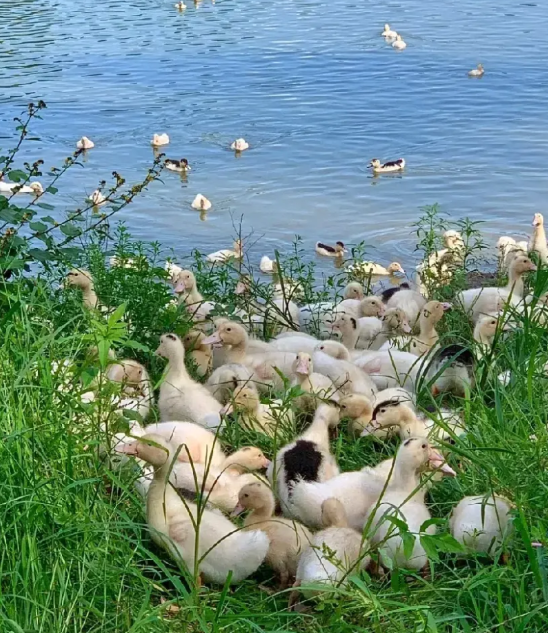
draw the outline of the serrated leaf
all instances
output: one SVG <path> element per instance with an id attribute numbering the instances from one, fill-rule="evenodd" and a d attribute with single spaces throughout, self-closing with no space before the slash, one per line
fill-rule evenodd
<path id="1" fill-rule="evenodd" d="M 12 181 L 18 183 L 22 181 L 27 180 L 27 175 L 24 171 L 20 170 L 13 170 L 8 173 L 8 178 Z"/>
<path id="2" fill-rule="evenodd" d="M 28 250 L 28 255 L 34 259 L 41 262 L 50 261 L 54 260 L 55 258 L 49 251 L 33 248 Z"/>
<path id="3" fill-rule="evenodd" d="M 69 237 L 76 237 L 82 234 L 82 230 L 70 223 L 66 223 L 68 224 L 61 225 L 60 228 L 61 232 L 65 235 Z"/>
<path id="4" fill-rule="evenodd" d="M 115 326 L 121 319 L 125 312 L 126 306 L 125 302 L 115 309 L 113 313 L 109 316 L 108 321 L 109 327 Z"/>
<path id="5" fill-rule="evenodd" d="M 29 227 L 34 231 L 38 233 L 44 232 L 48 229 L 47 225 L 42 222 L 37 221 L 39 222 L 31 222 L 29 223 Z"/>
<path id="6" fill-rule="evenodd" d="M 45 210 L 52 211 L 50 210 L 54 210 L 55 207 L 53 205 L 43 202 L 39 202 L 35 205 Z"/>

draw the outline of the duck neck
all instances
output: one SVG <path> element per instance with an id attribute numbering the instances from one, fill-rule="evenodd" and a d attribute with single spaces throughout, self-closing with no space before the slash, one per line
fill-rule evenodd
<path id="1" fill-rule="evenodd" d="M 439 337 L 434 323 L 433 323 L 428 319 L 422 318 L 420 322 L 420 339 L 425 342 L 431 341 L 432 339 L 437 340 Z"/>
<path id="2" fill-rule="evenodd" d="M 523 273 L 511 269 L 509 275 L 509 279 L 507 287 L 507 290 L 516 296 L 523 297 L 524 292 L 524 288 Z"/>
<path id="3" fill-rule="evenodd" d="M 203 301 L 203 297 L 195 285 L 193 288 L 186 293 L 183 293 L 183 301 L 189 306 L 195 304 L 201 303 Z"/>
<path id="4" fill-rule="evenodd" d="M 230 346 L 229 351 L 227 351 L 227 357 L 229 358 L 229 362 L 236 363 L 243 363 L 247 354 L 248 340 L 247 334 L 245 335 L 240 342 L 237 343 Z"/>
<path id="5" fill-rule="evenodd" d="M 184 348 L 181 343 L 180 348 L 172 349 L 171 352 L 165 377 L 165 383 L 173 383 L 179 379 L 189 379 L 190 377 L 185 365 L 185 357 Z"/>
<path id="6" fill-rule="evenodd" d="M 483 346 L 490 346 L 492 343 L 493 337 L 487 336 L 483 333 L 481 328 L 481 324 L 478 323 L 475 328 L 474 333 L 474 340 L 479 344 Z"/>
<path id="7" fill-rule="evenodd" d="M 92 284 L 87 288 L 83 288 L 83 304 L 86 308 L 93 309 L 97 307 L 98 303 L 98 298 L 93 286 Z"/>
<path id="8" fill-rule="evenodd" d="M 545 230 L 543 223 L 534 227 L 531 242 L 531 250 L 536 250 L 540 247 L 541 248 L 546 248 L 546 243 L 547 243 Z"/>
<path id="9" fill-rule="evenodd" d="M 248 527 L 247 526 L 266 521 L 273 518 L 274 511 L 275 507 L 273 498 L 264 501 L 264 504 L 260 508 L 256 508 L 248 515 L 244 521 L 244 526 Z"/>
<path id="10" fill-rule="evenodd" d="M 355 349 L 357 341 L 359 337 L 359 332 L 357 327 L 353 328 L 350 327 L 342 331 L 341 341 L 344 346 L 349 350 Z"/>
<path id="11" fill-rule="evenodd" d="M 418 471 L 404 460 L 398 460 L 396 457 L 391 479 L 389 483 L 389 487 L 396 488 L 401 491 L 410 493 L 420 485 L 420 477 Z"/>

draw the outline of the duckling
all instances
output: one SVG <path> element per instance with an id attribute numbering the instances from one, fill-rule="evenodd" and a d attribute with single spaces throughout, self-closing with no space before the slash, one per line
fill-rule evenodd
<path id="1" fill-rule="evenodd" d="M 167 133 L 156 134 L 155 132 L 151 140 L 151 145 L 154 147 L 159 147 L 164 146 L 169 144 L 170 140 Z M 179 9 L 184 9 L 187 7 L 182 3 L 184 2 L 180 2 L 174 6 Z"/>
<path id="2" fill-rule="evenodd" d="M 218 428 L 221 424 L 220 414 L 221 406 L 205 387 L 191 378 L 185 366 L 185 348 L 180 338 L 174 334 L 166 334 L 160 337 L 160 344 L 155 354 L 168 360 L 167 370 L 161 383 L 158 404 L 161 421 L 171 421 L 175 420 L 190 421 L 208 428 Z"/>
<path id="3" fill-rule="evenodd" d="M 320 400 L 335 400 L 338 398 L 337 389 L 329 377 L 313 371 L 313 362 L 310 354 L 303 352 L 299 352 L 293 366 L 293 377 L 292 386 L 298 385 L 304 391 L 311 395 L 304 395 L 295 400 L 297 406 L 306 410 L 315 410 Z"/>
<path id="4" fill-rule="evenodd" d="M 397 32 L 391 29 L 389 24 L 384 24 L 384 29 L 380 36 L 382 36 L 386 38 L 396 38 L 398 34 L 397 33 Z"/>
<path id="5" fill-rule="evenodd" d="M 174 5 L 174 7 L 181 11 L 186 9 L 187 7 L 187 5 L 181 0 L 179 2 Z"/>
<path id="6" fill-rule="evenodd" d="M 381 164 L 380 159 L 372 159 L 368 166 L 372 169 L 374 174 L 400 172 L 404 170 L 406 162 L 403 158 L 400 158 L 395 161 L 391 161 Z"/>
<path id="7" fill-rule="evenodd" d="M 537 270 L 536 266 L 526 255 L 519 255 L 514 258 L 509 267 L 509 279 L 506 287 L 484 287 L 465 290 L 457 294 L 457 300 L 463 308 L 471 317 L 475 323 L 483 315 L 496 314 L 505 309 L 507 305 L 517 306 L 524 297 L 524 281 L 523 276 L 528 272 Z"/>
<path id="8" fill-rule="evenodd" d="M 205 301 L 197 286 L 196 278 L 193 272 L 189 270 L 181 270 L 174 281 L 174 292 L 178 297 L 178 304 L 184 303 L 194 322 L 202 322 L 206 320 L 215 307 L 215 303 L 210 301 Z"/>
<path id="9" fill-rule="evenodd" d="M 385 306 L 381 298 L 377 296 L 366 296 L 360 303 L 359 317 L 373 317 L 380 318 L 384 316 L 385 312 Z"/>
<path id="10" fill-rule="evenodd" d="M 356 318 L 361 315 L 366 316 L 374 313 L 380 308 L 372 306 L 374 302 L 380 302 L 380 300 L 370 297 L 364 297 L 364 290 L 362 285 L 358 282 L 350 282 L 345 288 L 343 292 L 343 300 L 338 303 L 334 302 L 323 302 L 305 305 L 299 309 L 299 322 L 301 330 L 318 330 L 320 336 L 328 337 L 331 333 L 333 321 L 340 312 L 351 312 Z"/>
<path id="11" fill-rule="evenodd" d="M 277 272 L 277 262 L 271 259 L 266 255 L 261 257 L 260 264 L 260 271 L 266 274 L 273 273 Z"/>
<path id="12" fill-rule="evenodd" d="M 358 326 L 358 320 L 354 317 L 344 313 L 338 315 L 334 322 L 332 327 L 333 331 L 341 333 L 341 343 L 350 350 L 354 350 L 360 334 Z"/>
<path id="13" fill-rule="evenodd" d="M 164 268 L 166 272 L 167 272 L 169 276 L 169 280 L 172 285 L 176 285 L 179 274 L 183 272 L 183 269 L 179 266 L 170 261 L 166 261 Z"/>
<path id="14" fill-rule="evenodd" d="M 548 249 L 545 230 L 544 227 L 544 221 L 542 213 L 536 213 L 532 222 L 533 230 L 529 243 L 528 248 L 529 251 L 538 253 L 540 259 L 544 262 L 548 262 Z"/>
<path id="15" fill-rule="evenodd" d="M 77 142 L 76 146 L 78 150 L 86 150 L 94 148 L 95 146 L 94 142 L 89 139 L 88 137 L 84 136 Z"/>
<path id="16" fill-rule="evenodd" d="M 233 392 L 240 387 L 250 383 L 252 376 L 252 372 L 244 365 L 236 363 L 228 363 L 216 368 L 206 381 L 205 386 L 216 399 L 223 405 L 230 401 Z"/>
<path id="17" fill-rule="evenodd" d="M 17 183 L 8 183 L 4 181 L 0 180 L 0 194 L 6 193 L 11 194 L 33 194 L 37 197 L 44 193 L 44 189 L 40 182 L 36 181 L 32 182 L 28 185 L 24 185 Z"/>
<path id="18" fill-rule="evenodd" d="M 409 288 L 402 287 L 403 285 L 398 289 L 394 289 L 395 291 L 386 301 L 386 308 L 401 308 L 407 317 L 408 322 L 412 329 L 415 329 L 418 324 L 419 315 L 422 309 L 426 305 L 427 299 L 421 293 Z"/>
<path id="19" fill-rule="evenodd" d="M 293 517 L 292 491 L 296 483 L 302 480 L 310 482 L 323 482 L 339 474 L 339 470 L 335 459 L 331 453 L 329 442 L 329 431 L 336 428 L 339 423 L 339 412 L 337 407 L 323 403 L 318 405 L 312 422 L 305 432 L 292 442 L 279 450 L 267 471 L 267 476 L 280 501 L 283 514 L 289 517 Z"/>
<path id="20" fill-rule="evenodd" d="M 414 392 L 423 372 L 423 360 L 408 352 L 392 349 L 384 351 L 367 351 L 353 358 L 354 364 L 370 376 L 378 390 L 401 387 L 410 392 Z"/>
<path id="21" fill-rule="evenodd" d="M 468 76 L 471 77 L 480 77 L 484 75 L 484 69 L 483 64 L 479 63 L 476 68 L 468 72 Z"/>
<path id="22" fill-rule="evenodd" d="M 395 307 L 390 307 L 385 313 L 381 320 L 382 324 L 380 333 L 377 333 L 374 338 L 370 339 L 368 349 L 373 350 L 380 350 L 386 343 L 399 336 L 411 333 L 412 329 L 407 316 L 403 309 Z M 375 327 L 374 332 L 378 331 Z"/>
<path id="23" fill-rule="evenodd" d="M 294 608 L 300 592 L 305 584 L 324 584 L 338 586 L 345 585 L 350 574 L 368 567 L 371 559 L 367 553 L 369 549 L 369 543 L 363 537 L 361 533 L 349 527 L 345 510 L 341 503 L 335 498 L 329 498 L 323 502 L 321 509 L 323 529 L 314 535 L 310 544 L 301 555 L 297 569 L 294 590 L 289 599 L 290 608 Z"/>
<path id="24" fill-rule="evenodd" d="M 392 262 L 386 267 L 374 262 L 357 262 L 347 268 L 347 271 L 351 273 L 358 274 L 362 277 L 377 276 L 388 276 L 396 274 L 400 274 L 405 275 L 405 271 L 399 262 Z"/>
<path id="25" fill-rule="evenodd" d="M 373 411 L 373 406 L 371 400 L 365 396 L 358 394 L 350 394 L 340 399 L 339 404 L 341 418 L 349 418 L 351 421 L 349 428 L 351 432 L 354 436 L 359 436 L 369 423 L 370 423 Z"/>
<path id="26" fill-rule="evenodd" d="M 186 173 L 191 171 L 191 166 L 186 158 L 181 158 L 180 160 L 170 159 L 166 159 L 164 164 L 166 169 L 172 171 L 182 173 Z"/>
<path id="27" fill-rule="evenodd" d="M 452 278 L 454 270 L 458 264 L 462 264 L 465 252 L 465 244 L 461 234 L 457 231 L 453 230 L 444 231 L 443 238 L 445 248 L 432 253 L 422 262 L 416 267 L 417 279 L 417 283 L 423 287 L 428 283 L 430 284 L 449 281 Z"/>
<path id="28" fill-rule="evenodd" d="M 119 396 L 115 398 L 113 402 L 116 407 L 116 413 L 123 416 L 126 411 L 136 414 L 143 420 L 147 418 L 154 400 L 152 385 L 146 368 L 140 363 L 132 359 L 125 359 L 114 363 L 108 366 L 105 374 L 107 379 L 120 384 L 122 388 Z"/>
<path id="29" fill-rule="evenodd" d="M 88 271 L 73 269 L 68 274 L 66 278 L 66 283 L 67 285 L 76 287 L 82 290 L 83 307 L 90 309 L 96 309 L 99 305 L 99 301 L 96 293 L 94 289 L 94 284 L 91 275 Z"/>
<path id="30" fill-rule="evenodd" d="M 426 488 L 420 486 L 420 472 L 425 466 L 433 470 L 440 469 L 442 473 L 452 476 L 457 475 L 447 464 L 441 454 L 432 447 L 425 438 L 409 438 L 403 442 L 398 451 L 394 462 L 392 475 L 386 488 L 381 494 L 379 500 L 370 509 L 366 523 L 367 534 L 373 544 L 382 546 L 380 553 L 385 566 L 391 569 L 395 567 L 420 570 L 427 566 L 428 559 L 419 537 L 422 532 L 422 525 L 432 517 L 424 502 Z M 386 519 L 392 516 L 398 518 L 406 523 L 409 532 L 415 536 L 412 551 L 408 552 L 399 529 L 394 523 Z M 436 525 L 430 525 L 423 531 L 432 536 L 436 531 Z"/>
<path id="31" fill-rule="evenodd" d="M 236 516 L 247 510 L 251 511 L 244 521 L 244 530 L 259 529 L 269 537 L 270 545 L 265 561 L 276 573 L 280 580 L 279 590 L 287 589 L 290 580 L 295 578 L 299 558 L 302 552 L 311 542 L 313 537 L 310 531 L 298 522 L 274 516 L 275 504 L 274 498 L 269 488 L 262 483 L 256 482 L 245 485 L 239 492 L 238 503 L 231 516 Z"/>
<path id="32" fill-rule="evenodd" d="M 94 191 L 93 191 L 91 195 L 90 194 L 89 199 L 95 207 L 98 207 L 104 205 L 107 201 L 107 199 L 99 189 L 98 189 Z"/>
<path id="33" fill-rule="evenodd" d="M 120 447 L 120 452 L 140 458 L 154 467 L 154 477 L 147 496 L 147 521 L 152 539 L 178 562 L 184 564 L 191 574 L 197 570 L 206 581 L 223 584 L 230 578 L 231 583 L 239 582 L 254 572 L 264 561 L 270 545 L 268 537 L 261 531 L 237 531 L 232 523 L 220 513 L 204 507 L 198 508 L 196 504 L 182 499 L 168 481 L 174 453 L 173 446 L 161 437 L 151 434 Z"/>
<path id="34" fill-rule="evenodd" d="M 392 47 L 398 50 L 403 50 L 405 49 L 407 45 L 400 35 L 396 35 L 396 40 L 392 43 Z"/>
<path id="35" fill-rule="evenodd" d="M 203 340 L 206 338 L 204 333 L 198 330 L 191 330 L 183 337 L 183 344 L 188 355 L 192 360 L 196 366 L 196 371 L 198 375 L 202 377 L 209 373 L 212 366 L 213 353 L 210 345 L 204 345 Z"/>
<path id="36" fill-rule="evenodd" d="M 283 429 L 287 427 L 291 428 L 293 421 L 293 412 L 284 408 L 282 400 L 275 400 L 269 405 L 261 403 L 257 389 L 251 384 L 238 388 L 234 394 L 231 402 L 225 405 L 220 412 L 225 415 L 238 411 L 238 421 L 242 427 L 264 433 L 272 437 L 276 435 L 279 428 Z"/>
<path id="37" fill-rule="evenodd" d="M 234 242 L 234 250 L 226 249 L 220 250 L 210 254 L 206 258 L 207 261 L 213 263 L 226 263 L 232 259 L 242 259 L 243 255 L 243 244 L 241 239 L 239 239 Z"/>
<path id="38" fill-rule="evenodd" d="M 521 241 L 517 242 L 514 238 L 507 236 L 501 236 L 497 242 L 497 249 L 499 253 L 499 268 L 504 271 L 507 271 L 511 263 L 516 256 L 521 255 L 527 256 L 528 252 L 528 245 L 527 241 Z"/>
<path id="39" fill-rule="evenodd" d="M 474 368 L 475 360 L 473 355 L 469 348 L 457 344 L 453 344 L 436 351 L 428 372 L 428 379 L 432 381 L 432 394 L 435 395 L 448 392 L 463 397 L 472 389 L 475 383 Z"/>
<path id="40" fill-rule="evenodd" d="M 327 341 L 319 344 L 316 349 L 312 357 L 316 371 L 325 375 L 332 380 L 335 385 L 343 394 L 358 393 L 371 397 L 376 391 L 376 387 L 368 374 L 363 371 L 352 362 L 335 358 L 328 353 L 326 353 L 333 342 Z"/>
<path id="41" fill-rule="evenodd" d="M 464 546 L 467 551 L 494 557 L 500 549 L 503 543 L 513 530 L 511 513 L 514 506 L 507 499 L 498 495 L 490 495 L 488 496 L 468 496 L 463 498 L 452 511 L 449 521 L 450 530 L 453 537 Z"/>
<path id="42" fill-rule="evenodd" d="M 207 211 L 211 209 L 212 205 L 211 201 L 201 194 L 197 194 L 193 201 L 191 205 L 194 209 L 202 211 Z"/>
<path id="43" fill-rule="evenodd" d="M 347 251 L 343 242 L 338 240 L 334 246 L 328 245 L 317 241 L 315 248 L 316 252 L 320 255 L 328 257 L 343 257 Z"/>
<path id="44" fill-rule="evenodd" d="M 249 144 L 247 142 L 244 138 L 237 138 L 231 145 L 231 150 L 233 150 L 237 152 L 241 152 L 246 150 L 249 148 Z"/>

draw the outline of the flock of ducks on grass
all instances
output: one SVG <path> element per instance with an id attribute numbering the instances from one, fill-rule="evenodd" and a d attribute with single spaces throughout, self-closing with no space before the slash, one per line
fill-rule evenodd
<path id="1" fill-rule="evenodd" d="M 280 589 L 293 585 L 289 605 L 298 610 L 301 596 L 313 596 L 323 584 L 342 585 L 349 575 L 367 567 L 374 574 L 386 569 L 429 570 L 428 554 L 418 536 L 412 544 L 392 516 L 406 523 L 408 532 L 417 536 L 431 516 L 425 494 L 445 476 L 456 477 L 456 462 L 444 448 L 467 430 L 461 413 L 444 407 L 428 414 L 418 409 L 417 396 L 421 381 L 430 381 L 432 394 L 451 393 L 465 398 L 474 387 L 474 364 L 492 345 L 507 323 L 505 313 L 509 306 L 518 311 L 532 299 L 525 295 L 523 276 L 537 269 L 528 253 L 533 252 L 546 262 L 548 253 L 542 215 L 537 214 L 528 246 L 508 237 L 499 238 L 498 247 L 501 266 L 509 270 L 508 286 L 471 289 L 458 293 L 453 305 L 428 298 L 419 284 L 414 289 L 408 283 L 366 297 L 361 283 L 349 282 L 341 300 L 300 306 L 276 289 L 268 306 L 253 297 L 253 279 L 241 275 L 235 293 L 245 307 L 230 309 L 201 295 L 193 271 L 166 264 L 176 298 L 194 324 L 183 337 L 170 333 L 162 335 L 156 354 L 168 361 L 156 404 L 160 422 L 146 424 L 155 400 L 146 368 L 133 360 L 112 360 L 105 378 L 122 386 L 113 409 L 139 411 L 141 423 L 132 418 L 129 434 L 114 434 L 102 449 L 112 468 L 140 467 L 135 487 L 146 499 L 146 512 L 152 538 L 176 560 L 208 583 L 240 582 L 266 563 L 278 576 Z M 480 490 L 459 502 L 449 519 L 450 532 L 463 548 L 462 553 L 501 556 L 512 526 L 512 503 L 500 495 Z M 330 435 L 340 424 L 346 418 L 350 435 L 382 441 L 393 435 L 402 438 L 394 456 L 375 465 L 342 474 L 330 447 Z M 418 278 L 437 276 L 444 283 L 463 256 L 464 241 L 457 231 L 444 234 L 445 248 L 429 256 L 417 269 Z M 269 460 L 259 448 L 248 446 L 228 456 L 215 433 L 227 425 L 238 425 L 259 437 L 273 438 L 277 451 Z M 441 347 L 437 328 L 449 310 L 459 310 L 474 326 L 471 344 Z M 82 289 L 84 306 L 92 311 L 101 307 L 89 272 L 74 270 L 67 276 L 67 284 Z M 101 397 L 90 388 L 83 399 L 90 406 Z M 248 512 L 240 530 L 230 518 Z M 269 341 L 256 337 L 257 331 L 275 333 Z M 216 262 L 226 261 L 224 250 L 212 255 Z M 434 535 L 438 527 L 427 522 L 426 534 Z M 242 257 L 242 243 L 238 240 L 234 253 Z M 308 420 L 304 430 L 297 423 Z"/>

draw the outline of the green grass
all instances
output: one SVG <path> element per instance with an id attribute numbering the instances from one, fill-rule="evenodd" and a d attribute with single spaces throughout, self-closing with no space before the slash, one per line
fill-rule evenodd
<path id="1" fill-rule="evenodd" d="M 273 581 L 269 569 L 262 568 L 255 576 L 233 588 L 197 587 L 151 542 L 145 526 L 142 505 L 132 489 L 131 478 L 110 472 L 99 457 L 101 407 L 81 406 L 79 379 L 89 382 L 99 369 L 85 355 L 91 343 L 114 347 L 119 355 L 135 357 L 145 363 L 157 382 L 165 365 L 153 355 L 160 334 L 171 330 L 183 334 L 191 326 L 183 310 L 169 305 L 171 295 L 163 271 L 164 254 L 158 245 L 135 244 L 123 229 L 116 239 L 116 253 L 141 257 L 138 269 L 108 269 L 104 263 L 105 245 L 87 248 L 85 265 L 92 269 L 101 301 L 113 307 L 125 305 L 123 321 L 83 312 L 76 292 L 57 288 L 63 271 L 56 266 L 37 279 L 6 282 L 0 289 L 3 342 L 0 353 L 1 438 L 0 461 L 0 631 L 64 633 L 259 631 L 314 631 L 396 633 L 488 633 L 539 633 L 548 631 L 548 563 L 544 551 L 531 548 L 531 540 L 548 541 L 548 440 L 546 411 L 548 379 L 541 370 L 548 357 L 547 331 L 528 315 L 519 318 L 520 328 L 496 343 L 496 350 L 478 365 L 478 386 L 469 400 L 452 402 L 464 410 L 468 432 L 453 448 L 452 463 L 462 468 L 457 479 L 438 483 L 427 496 L 433 516 L 444 518 L 463 495 L 495 491 L 511 498 L 517 509 L 508 565 L 479 560 L 457 561 L 454 555 L 441 552 L 434 562 L 432 579 L 396 573 L 380 581 L 365 574 L 351 578 L 348 587 L 324 593 L 306 615 L 287 612 L 287 593 L 269 597 L 257 585 Z M 343 471 L 355 469 L 392 455 L 397 443 L 351 438 L 343 425 L 332 447 Z M 303 283 L 304 301 L 327 298 L 347 282 L 344 271 L 324 280 L 320 288 L 312 265 L 305 262 L 298 242 L 293 255 L 283 260 L 284 274 Z M 213 270 L 196 254 L 193 264 L 205 297 L 224 301 L 229 312 L 238 306 L 233 293 L 238 271 L 228 267 Z M 272 458 L 272 441 L 233 425 L 221 437 L 229 448 L 256 443 Z M 76 364 L 72 386 L 66 393 L 57 390 L 63 376 L 52 374 L 52 362 L 67 358 Z M 444 340 L 470 338 L 470 328 L 462 317 L 454 313 L 445 324 Z M 464 282 L 464 273 L 458 273 L 451 287 L 439 290 L 440 297 L 451 296 Z M 547 285 L 548 273 L 542 269 L 532 281 L 537 294 Z M 512 383 L 504 388 L 495 378 L 504 369 L 513 369 Z M 266 282 L 254 284 L 254 294 L 267 298 L 272 291 Z M 425 229 L 430 248 L 436 247 L 435 224 Z M 471 239 L 477 239 L 477 229 L 469 226 Z M 170 613 L 170 605 L 178 606 L 178 613 Z"/>

